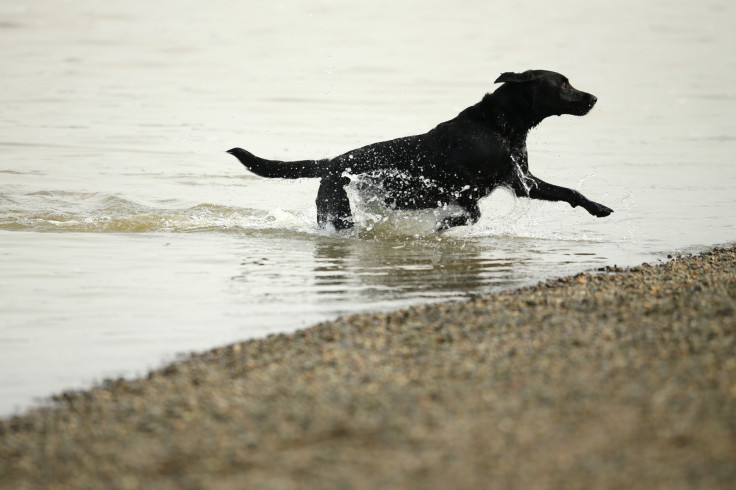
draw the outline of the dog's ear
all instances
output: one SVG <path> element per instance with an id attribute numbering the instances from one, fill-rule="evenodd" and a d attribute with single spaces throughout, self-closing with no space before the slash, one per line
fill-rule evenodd
<path id="1" fill-rule="evenodd" d="M 494 83 L 500 83 L 513 82 L 517 83 L 535 81 L 536 78 L 533 71 L 529 70 L 522 73 L 506 72 L 502 74 L 496 79 Z"/>

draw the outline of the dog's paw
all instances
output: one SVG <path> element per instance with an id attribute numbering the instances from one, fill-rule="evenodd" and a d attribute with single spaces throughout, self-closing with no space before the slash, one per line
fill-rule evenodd
<path id="1" fill-rule="evenodd" d="M 601 204 L 590 201 L 585 205 L 585 209 L 592 215 L 598 217 L 605 217 L 610 215 L 614 211 L 606 206 Z"/>

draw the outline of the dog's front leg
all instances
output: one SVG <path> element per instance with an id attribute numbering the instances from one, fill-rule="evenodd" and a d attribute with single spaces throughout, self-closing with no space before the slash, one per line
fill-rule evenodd
<path id="1" fill-rule="evenodd" d="M 591 201 L 579 192 L 571 189 L 547 183 L 527 173 L 525 180 L 526 185 L 521 193 L 515 188 L 516 194 L 520 196 L 549 201 L 565 201 L 573 207 L 581 206 L 592 215 L 598 217 L 604 217 L 611 214 L 613 210 L 601 204 Z"/>

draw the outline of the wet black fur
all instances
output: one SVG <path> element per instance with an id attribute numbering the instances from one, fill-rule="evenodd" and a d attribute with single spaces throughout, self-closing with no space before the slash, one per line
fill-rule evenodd
<path id="1" fill-rule="evenodd" d="M 344 173 L 378 184 L 386 203 L 398 209 L 425 209 L 451 204 L 459 205 L 463 210 L 462 214 L 446 218 L 437 225 L 438 230 L 475 223 L 480 217 L 478 201 L 499 186 L 508 186 L 519 196 L 550 201 L 564 201 L 574 207 L 580 206 L 594 216 L 605 217 L 613 212 L 609 207 L 591 201 L 577 191 L 546 183 L 529 173 L 526 138 L 529 131 L 548 116 L 567 114 L 582 116 L 588 113 L 597 100 L 593 95 L 574 89 L 563 75 L 551 71 L 532 70 L 521 73 L 504 73 L 495 82 L 503 84 L 491 94 L 486 94 L 480 102 L 464 110 L 455 118 L 440 124 L 426 133 L 373 144 L 346 153 L 332 159 L 286 162 L 262 159 L 240 148 L 228 150 L 249 170 L 264 177 L 289 178 L 322 178 L 316 201 L 319 226 L 330 224 L 339 230 L 353 226 L 350 204 L 345 188 L 350 181 Z"/>

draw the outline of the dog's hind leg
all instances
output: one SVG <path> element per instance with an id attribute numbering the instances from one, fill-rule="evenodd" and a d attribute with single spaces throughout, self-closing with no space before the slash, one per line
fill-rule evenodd
<path id="1" fill-rule="evenodd" d="M 349 200 L 346 191 L 344 187 L 350 183 L 350 178 L 337 175 L 327 175 L 322 178 L 318 191 L 316 200 L 317 212 L 317 218 L 319 226 L 323 228 L 330 224 L 337 230 L 341 230 L 351 228 L 354 224 Z"/>

